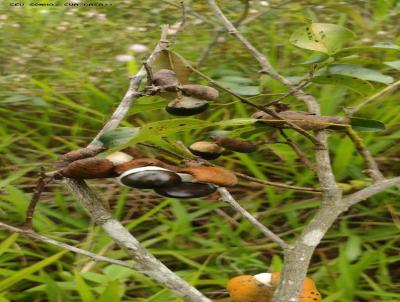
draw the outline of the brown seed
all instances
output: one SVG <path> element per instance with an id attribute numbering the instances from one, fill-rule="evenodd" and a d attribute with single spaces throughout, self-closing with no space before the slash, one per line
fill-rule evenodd
<path id="1" fill-rule="evenodd" d="M 215 89 L 211 87 L 202 85 L 194 84 L 190 84 L 186 85 L 183 85 L 178 88 L 186 95 L 201 99 L 210 101 L 214 100 L 218 98 L 219 94 L 218 90 Z"/>
<path id="2" fill-rule="evenodd" d="M 221 148 L 218 144 L 212 142 L 201 141 L 197 142 L 196 142 L 191 145 L 190 145 L 189 149 L 193 154 L 201 157 L 201 158 L 210 160 L 218 158 L 224 150 L 225 149 Z"/>
<path id="3" fill-rule="evenodd" d="M 59 161 L 58 159 L 55 163 L 55 167 L 59 169 L 65 167 L 71 163 L 71 162 L 82 159 L 93 157 L 107 149 L 103 147 L 86 147 L 88 148 L 83 148 L 69 152 L 60 156 Z"/>
<path id="4" fill-rule="evenodd" d="M 233 186 L 237 184 L 238 180 L 236 176 L 231 172 L 221 167 L 202 166 L 190 167 L 181 169 L 177 172 L 186 173 L 192 175 L 194 179 L 198 182 L 215 184 L 221 186 Z"/>
<path id="5" fill-rule="evenodd" d="M 176 74 L 174 71 L 166 69 L 162 69 L 158 71 L 153 75 L 153 84 L 157 86 L 171 86 L 178 85 Z"/>
<path id="6" fill-rule="evenodd" d="M 178 168 L 174 166 L 170 165 L 159 160 L 154 158 L 137 158 L 139 159 L 134 159 L 128 162 L 118 165 L 114 167 L 113 171 L 119 175 L 128 170 L 135 168 L 149 166 L 156 166 L 164 168 L 169 170 L 176 171 Z"/>
<path id="7" fill-rule="evenodd" d="M 104 178 L 117 176 L 113 172 L 113 166 L 112 162 L 107 159 L 104 159 L 92 157 L 89 158 L 77 160 L 71 163 L 61 171 L 61 174 L 66 177 L 80 179 L 87 179 Z"/>
<path id="8" fill-rule="evenodd" d="M 167 105 L 166 110 L 169 113 L 173 115 L 182 116 L 189 116 L 198 114 L 203 112 L 207 109 L 209 105 L 207 101 L 199 99 L 192 97 L 182 96 L 184 97 L 177 98 L 172 101 Z"/>
<path id="9" fill-rule="evenodd" d="M 350 125 L 350 121 L 348 117 L 332 116 L 319 116 L 308 113 L 300 112 L 284 111 L 279 113 L 280 117 L 293 123 L 305 130 L 311 130 L 334 129 L 339 129 L 346 125 Z M 274 117 L 264 112 L 260 111 L 253 114 L 252 117 L 258 119 L 262 123 L 278 128 L 291 128 L 285 122 Z"/>
<path id="10" fill-rule="evenodd" d="M 246 141 L 240 140 L 235 139 L 227 137 L 216 137 L 214 140 L 218 145 L 232 151 L 244 153 L 250 153 L 255 151 L 259 148 L 258 147 L 257 145 Z"/>

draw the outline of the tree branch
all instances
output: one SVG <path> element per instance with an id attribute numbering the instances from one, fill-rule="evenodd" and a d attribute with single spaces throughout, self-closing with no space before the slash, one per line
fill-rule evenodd
<path id="1" fill-rule="evenodd" d="M 315 248 L 328 229 L 334 220 L 328 220 L 324 221 L 320 218 L 326 216 L 319 214 L 339 211 L 336 205 L 340 200 L 342 192 L 337 186 L 331 165 L 327 142 L 328 138 L 327 131 L 321 131 L 317 131 L 316 138 L 319 143 L 315 147 L 316 161 L 317 165 L 316 172 L 323 192 L 322 201 L 322 206 L 308 226 L 304 230 L 294 245 L 294 249 L 285 251 L 285 261 L 280 282 L 278 287 L 273 296 L 273 302 L 299 302 L 299 295 L 303 281 L 306 275 L 310 260 Z M 267 57 L 257 50 L 235 27 L 226 17 L 218 6 L 215 0 L 208 0 L 209 6 L 216 16 L 224 25 L 228 32 L 241 42 L 259 63 L 261 67 L 261 72 L 265 73 L 288 87 L 289 91 L 294 91 L 293 94 L 297 99 L 306 103 L 310 112 L 320 116 L 320 106 L 313 96 L 307 94 L 287 79 L 274 70 Z M 310 234 L 317 234 L 320 238 L 313 238 L 316 244 L 308 245 L 302 243 L 304 238 L 308 238 Z M 324 228 L 320 229 L 318 223 L 324 223 Z M 315 231 L 314 233 L 310 233 L 310 231 Z"/>
<path id="2" fill-rule="evenodd" d="M 184 300 L 192 302 L 209 302 L 211 301 L 193 287 L 170 270 L 156 258 L 145 249 L 129 231 L 125 229 L 119 221 L 113 219 L 109 211 L 104 207 L 100 197 L 91 190 L 83 180 L 69 179 L 65 179 L 66 186 L 69 190 L 89 213 L 93 220 L 123 249 L 137 262 L 136 267 L 142 272 L 165 286 L 171 290 Z M 102 134 L 117 127 L 127 113 L 132 102 L 142 95 L 137 90 L 141 82 L 146 75 L 146 71 L 143 66 L 138 73 L 132 79 L 128 90 L 109 121 L 105 125 L 89 145 L 90 147 L 102 145 L 99 138 Z M 152 54 L 148 58 L 147 62 L 150 66 L 160 51 L 166 49 L 169 43 L 166 39 L 168 34 L 168 25 L 163 25 L 162 30 L 161 37 L 159 42 Z"/>
<path id="3" fill-rule="evenodd" d="M 56 246 L 69 251 L 89 257 L 96 261 L 106 262 L 117 265 L 126 267 L 132 269 L 138 270 L 138 268 L 135 264 L 131 264 L 127 262 L 123 261 L 117 260 L 96 254 L 67 244 L 47 237 L 39 234 L 31 230 L 23 229 L 8 225 L 4 223 L 0 222 L 0 228 L 14 233 L 19 233 L 25 236 L 33 239 L 39 241 Z"/>

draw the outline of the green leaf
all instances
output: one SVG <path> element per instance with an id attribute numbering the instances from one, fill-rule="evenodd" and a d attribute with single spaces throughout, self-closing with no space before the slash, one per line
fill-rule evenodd
<path id="1" fill-rule="evenodd" d="M 384 62 L 384 64 L 395 69 L 400 70 L 400 60 L 395 60 L 397 61 L 388 61 Z"/>
<path id="2" fill-rule="evenodd" d="M 95 300 L 90 288 L 83 279 L 78 272 L 74 271 L 76 286 L 77 286 L 77 290 L 81 298 L 81 301 L 86 302 L 94 302 Z"/>
<path id="3" fill-rule="evenodd" d="M 351 262 L 357 259 L 361 254 L 361 241 L 360 237 L 356 236 L 350 236 L 346 244 L 345 249 L 345 253 L 347 258 L 349 262 Z"/>
<path id="4" fill-rule="evenodd" d="M 400 46 L 393 44 L 387 43 L 380 43 L 382 44 L 377 44 L 373 46 L 366 46 L 354 47 L 344 48 L 336 53 L 335 53 L 334 57 L 345 57 L 350 55 L 359 53 L 364 52 L 376 52 L 380 53 L 384 51 L 400 51 Z"/>
<path id="5" fill-rule="evenodd" d="M 335 52 L 340 49 L 342 44 L 346 41 L 351 39 L 355 36 L 353 32 L 341 26 L 333 24 L 323 23 L 312 23 L 302 27 L 297 30 L 292 34 L 290 38 L 290 42 L 298 47 L 315 51 L 331 54 Z"/>
<path id="6" fill-rule="evenodd" d="M 0 256 L 15 242 L 18 237 L 18 235 L 19 234 L 15 233 L 11 235 L 3 241 L 1 242 L 0 247 Z"/>
<path id="7" fill-rule="evenodd" d="M 357 66 L 358 65 L 342 64 L 329 65 L 328 70 L 330 74 L 338 74 L 356 78 L 368 81 L 381 82 L 379 83 L 389 84 L 393 82 L 393 77 L 385 75 L 380 72 L 376 70 Z"/>
<path id="8" fill-rule="evenodd" d="M 62 256 L 67 252 L 65 250 L 47 258 L 28 267 L 21 270 L 20 270 L 11 276 L 1 281 L 0 282 L 0 292 L 2 292 L 13 286 L 15 284 L 43 268 L 55 262 Z"/>
<path id="9" fill-rule="evenodd" d="M 99 139 L 104 145 L 104 146 L 109 148 L 114 147 L 125 144 L 130 140 L 139 135 L 140 129 L 141 128 L 135 127 L 136 128 L 124 127 L 121 127 L 114 129 L 103 134 Z"/>
<path id="10" fill-rule="evenodd" d="M 304 65 L 320 63 L 325 61 L 331 57 L 325 53 L 318 53 L 313 55 L 306 60 L 300 63 L 300 65 Z"/>
<path id="11" fill-rule="evenodd" d="M 131 110 L 129 111 L 129 115 L 131 115 L 146 112 L 161 109 L 165 108 L 168 102 L 166 100 L 162 100 L 160 101 L 154 101 L 150 103 L 141 103 L 139 102 L 135 103 Z"/>
<path id="12" fill-rule="evenodd" d="M 363 80 L 348 76 L 342 75 L 337 75 L 331 74 L 333 75 L 327 75 L 317 76 L 312 79 L 312 83 L 313 82 L 320 84 L 328 84 L 333 85 L 344 86 L 349 88 L 363 95 L 367 95 L 371 93 L 373 90 L 373 86 L 368 82 Z"/>
<path id="13" fill-rule="evenodd" d="M 152 137 L 159 137 L 161 136 L 184 131 L 209 127 L 214 125 L 210 122 L 198 119 L 188 118 L 180 118 L 176 119 L 170 119 L 149 123 L 141 127 L 130 128 L 128 127 L 120 127 L 107 132 L 100 137 L 100 141 L 107 147 L 115 147 L 129 143 L 131 144 L 147 140 Z"/>
<path id="14" fill-rule="evenodd" d="M 359 118 L 352 117 L 351 119 L 350 117 L 351 123 L 351 125 L 354 130 L 361 132 L 373 132 L 380 131 L 385 129 L 385 125 L 381 122 L 376 120 L 371 119 Z"/>
<path id="15" fill-rule="evenodd" d="M 251 80 L 243 77 L 237 76 L 225 76 L 218 79 L 218 83 L 222 86 L 233 91 L 234 92 L 241 95 L 249 96 L 256 95 L 260 93 L 260 90 L 258 85 L 254 85 L 254 82 Z"/>
<path id="16" fill-rule="evenodd" d="M 110 282 L 101 294 L 100 298 L 96 301 L 99 302 L 120 302 L 120 286 L 118 281 L 112 281 L 114 282 Z"/>

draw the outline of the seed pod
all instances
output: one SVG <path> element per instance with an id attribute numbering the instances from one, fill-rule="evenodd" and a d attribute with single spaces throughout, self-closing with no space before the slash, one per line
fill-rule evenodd
<path id="1" fill-rule="evenodd" d="M 343 126 L 350 124 L 350 120 L 346 117 L 334 116 L 319 116 L 308 113 L 288 111 L 284 111 L 279 113 L 280 117 L 293 123 L 305 130 L 339 129 L 344 127 Z M 253 114 L 252 117 L 260 120 L 260 122 L 277 128 L 291 128 L 283 120 L 279 120 L 265 112 L 260 111 Z"/>
<path id="2" fill-rule="evenodd" d="M 237 276 L 229 280 L 227 287 L 227 289 L 233 302 L 250 302 L 254 301 L 259 302 L 270 302 L 273 292 L 272 288 L 258 281 L 254 276 L 248 275 L 240 275 L 242 276 Z"/>
<path id="3" fill-rule="evenodd" d="M 70 178 L 83 179 L 90 179 L 101 178 L 114 177 L 115 175 L 113 172 L 113 164 L 110 160 L 92 157 L 93 158 L 88 158 L 77 160 L 71 163 L 59 172 L 64 176 Z"/>
<path id="4" fill-rule="evenodd" d="M 113 171 L 119 175 L 130 169 L 138 168 L 146 166 L 156 166 L 169 170 L 174 171 L 178 169 L 176 167 L 163 162 L 157 159 L 151 158 L 137 158 L 139 159 L 134 159 L 128 162 L 123 163 L 114 167 Z"/>
<path id="5" fill-rule="evenodd" d="M 177 173 L 160 167 L 150 166 L 127 170 L 118 177 L 119 182 L 124 185 L 129 187 L 145 189 L 151 189 L 169 187 L 176 186 L 182 182 L 181 177 Z"/>
<path id="6" fill-rule="evenodd" d="M 222 153 L 225 150 L 218 145 L 218 144 L 210 142 L 203 141 L 199 141 L 192 144 L 189 148 L 192 154 L 199 156 L 204 159 L 210 160 L 218 158 Z"/>
<path id="7" fill-rule="evenodd" d="M 211 87 L 202 85 L 194 84 L 186 84 L 188 85 L 183 85 L 178 88 L 185 94 L 185 95 L 204 100 L 212 101 L 218 98 L 219 94 L 218 90 L 215 89 Z"/>
<path id="8" fill-rule="evenodd" d="M 162 69 L 158 71 L 153 75 L 153 84 L 156 86 L 174 86 L 178 85 L 177 77 L 175 72 L 171 70 L 167 69 Z"/>
<path id="9" fill-rule="evenodd" d="M 206 196 L 211 194 L 217 190 L 217 186 L 207 183 L 183 182 L 175 186 L 160 188 L 155 188 L 155 192 L 159 194 L 167 197 L 176 198 L 197 198 Z"/>
<path id="10" fill-rule="evenodd" d="M 246 141 L 240 140 L 235 139 L 227 137 L 215 137 L 214 140 L 216 144 L 229 150 L 242 153 L 250 153 L 255 151 L 259 148 L 258 147 L 257 145 Z"/>
<path id="11" fill-rule="evenodd" d="M 166 110 L 169 113 L 173 115 L 182 116 L 189 116 L 198 114 L 205 111 L 208 107 L 209 105 L 207 101 L 202 100 L 191 97 L 188 97 L 184 96 L 180 98 L 177 98 L 172 101 L 167 105 Z"/>
<path id="12" fill-rule="evenodd" d="M 60 156 L 60 159 L 55 162 L 55 167 L 59 169 L 65 167 L 71 163 L 78 160 L 93 157 L 107 149 L 103 147 L 85 147 L 87 148 L 82 148 L 77 150 L 71 151 L 67 153 Z"/>
<path id="13" fill-rule="evenodd" d="M 199 166 L 195 167 L 190 167 L 181 169 L 177 172 L 186 173 L 192 175 L 193 179 L 198 182 L 214 184 L 220 186 L 233 186 L 237 184 L 238 180 L 236 176 L 231 172 L 221 167 L 203 166 Z"/>

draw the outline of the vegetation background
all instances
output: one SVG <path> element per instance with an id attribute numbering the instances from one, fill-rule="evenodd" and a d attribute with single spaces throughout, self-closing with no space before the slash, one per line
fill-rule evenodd
<path id="1" fill-rule="evenodd" d="M 0 3 L 0 220 L 15 225 L 21 224 L 40 166 L 50 170 L 58 155 L 87 144 L 108 118 L 127 88 L 129 75 L 133 75 L 158 41 L 160 24 L 175 24 L 181 17 L 179 2 L 158 0 L 136 1 L 113 1 L 111 7 L 11 7 L 8 0 Z M 153 253 L 173 270 L 214 300 L 226 297 L 225 284 L 234 275 L 280 270 L 282 261 L 278 248 L 247 223 L 219 201 L 165 199 L 151 192 L 122 188 L 109 179 L 90 182 L 109 202 L 114 214 Z M 317 250 L 309 272 L 316 281 L 326 302 L 374 301 L 393 302 L 400 300 L 400 243 L 399 235 L 400 221 L 399 192 L 393 189 L 358 205 L 342 216 Z M 92 262 L 87 258 L 70 253 L 63 253 L 57 248 L 0 230 L 0 301 L 100 302 L 111 301 L 179 301 L 170 292 L 139 273 L 114 265 Z M 313 53 L 296 47 L 289 42 L 289 36 L 307 20 L 343 25 L 358 35 L 346 46 L 371 45 L 382 42 L 400 44 L 399 30 L 400 2 L 395 0 L 363 1 L 301 1 L 251 1 L 248 17 L 260 15 L 240 29 L 271 61 L 280 72 L 289 77 L 302 77 L 310 71 L 310 65 L 301 64 Z M 124 255 L 98 227 L 93 225 L 78 203 L 65 192 L 60 184 L 54 183 L 45 193 L 36 213 L 34 228 L 42 234 L 116 259 L 124 259 Z M 289 240 L 299 233 L 320 202 L 315 195 L 242 182 L 231 191 L 247 209 L 274 231 Z M 263 103 L 287 91 L 273 80 L 259 74 L 259 66 L 237 41 L 223 33 L 213 46 L 209 55 L 199 68 L 213 78 L 241 93 Z M 216 161 L 226 167 L 264 179 L 306 186 L 317 186 L 314 175 L 298 161 L 295 154 L 285 144 L 267 144 L 250 156 L 238 153 L 227 155 Z M 386 124 L 386 131 L 361 134 L 386 176 L 399 175 L 400 108 L 398 91 L 394 91 L 365 106 L 358 116 L 380 120 Z M 371 182 L 362 172 L 363 162 L 349 139 L 340 132 L 330 137 L 335 174 L 348 192 Z M 199 18 L 188 16 L 187 25 L 172 48 L 191 61 L 199 60 L 213 36 L 214 29 Z M 312 84 L 306 88 L 318 98 L 324 114 L 343 114 L 343 109 L 360 102 L 366 97 L 343 86 Z M 140 126 L 148 122 L 173 118 L 163 110 L 165 101 L 157 97 L 145 97 L 133 106 L 124 125 Z M 250 116 L 254 111 L 225 94 L 199 118 L 211 121 Z M 375 69 L 398 80 L 400 71 L 382 62 L 398 60 L 399 51 L 379 51 L 362 53 L 351 62 Z M 239 20 L 246 1 L 225 0 L 218 2 L 232 20 Z M 206 132 L 197 130 L 167 136 L 172 140 L 179 139 L 188 144 L 205 137 Z M 205 1 L 195 0 L 193 10 L 210 20 L 214 20 Z M 294 132 L 289 133 L 305 150 L 311 150 L 309 143 Z M 286 100 L 294 110 L 305 110 L 304 106 L 291 97 Z M 374 92 L 382 89 L 385 84 L 374 82 Z M 47 260 L 43 268 L 36 265 L 41 260 Z M 205 83 L 201 79 L 193 77 L 194 82 Z M 149 140 L 162 144 L 158 137 Z"/>

